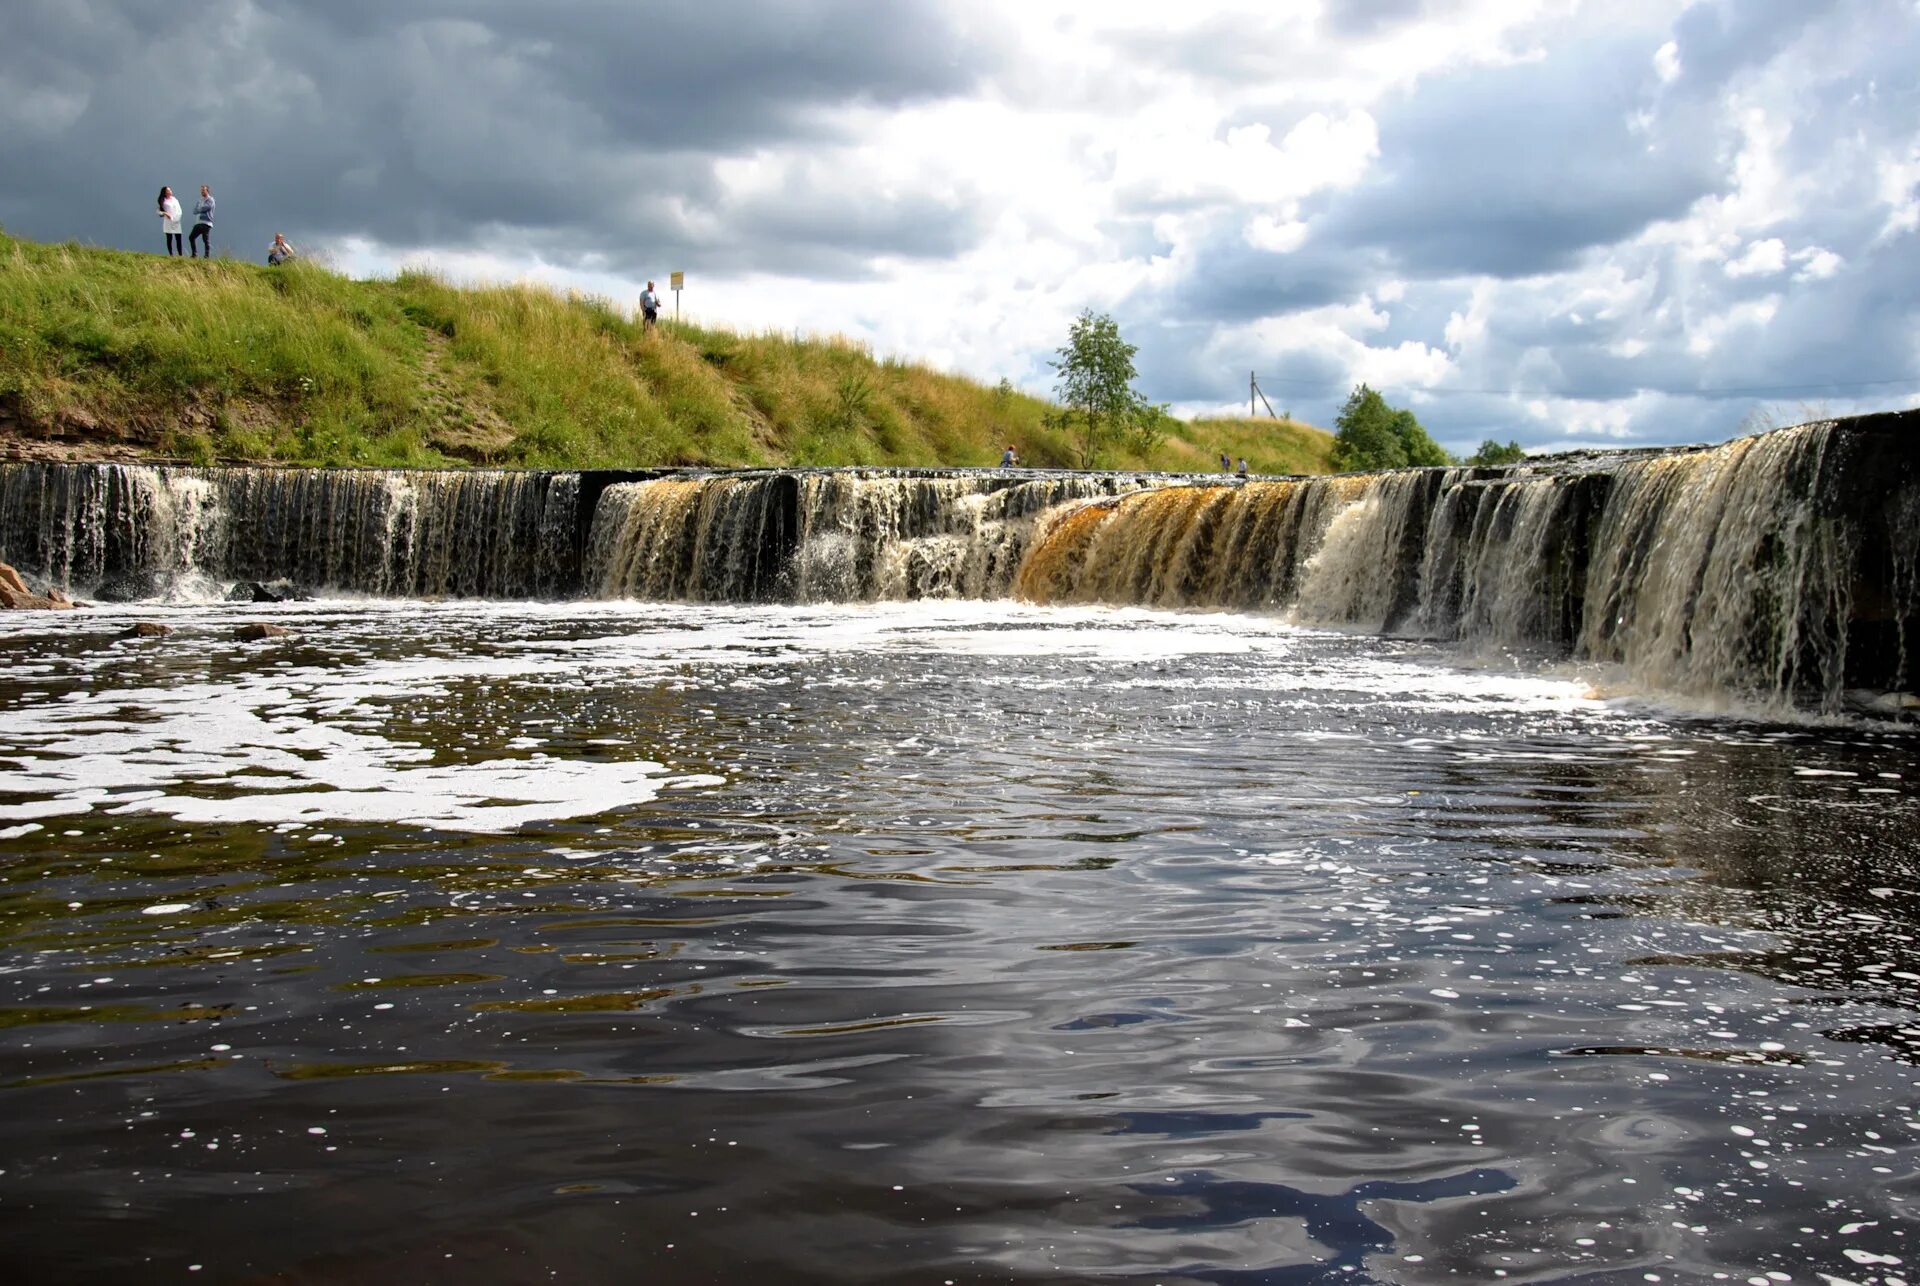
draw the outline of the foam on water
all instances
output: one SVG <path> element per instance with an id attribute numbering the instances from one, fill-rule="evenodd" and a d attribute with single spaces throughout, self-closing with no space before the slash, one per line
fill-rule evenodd
<path id="1" fill-rule="evenodd" d="M 393 707 L 444 692 L 450 683 L 523 683 L 572 673 L 560 660 L 516 658 L 362 661 L 337 666 L 291 668 L 221 684 L 191 683 L 163 688 L 106 687 L 10 712 L 11 767 L 0 772 L 0 793 L 40 797 L 0 806 L 0 818 L 13 819 L 100 810 L 116 813 L 160 813 L 195 823 L 382 822 L 477 832 L 506 832 L 531 822 L 586 816 L 652 799 L 659 791 L 721 784 L 713 775 L 672 773 L 659 763 L 644 760 L 581 762 L 541 754 L 436 763 L 437 752 L 408 739 L 389 714 Z M 326 620 L 330 609 L 312 604 L 299 616 L 340 632 L 353 626 Z M 94 657 L 100 677 L 113 676 L 115 656 L 107 650 Z"/>

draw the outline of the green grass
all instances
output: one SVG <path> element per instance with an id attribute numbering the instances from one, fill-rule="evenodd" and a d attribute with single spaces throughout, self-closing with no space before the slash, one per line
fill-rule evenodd
<path id="1" fill-rule="evenodd" d="M 1048 402 L 897 360 L 876 361 L 862 345 L 844 340 L 666 325 L 650 336 L 608 300 L 529 285 L 458 287 L 427 273 L 407 272 L 392 280 L 352 280 L 307 262 L 276 269 L 229 260 L 201 261 L 14 239 L 0 232 L 0 426 L 10 425 L 16 453 L 59 439 L 74 456 L 93 445 L 160 458 L 325 465 L 435 466 L 461 463 L 560 468 L 789 464 L 992 465 L 1011 441 L 1029 466 L 1067 466 L 1071 445 L 1044 423 Z M 1331 436 L 1289 421 L 1181 421 L 1153 453 L 1116 452 L 1115 467 L 1213 471 L 1223 450 L 1261 472 L 1328 472 Z"/>

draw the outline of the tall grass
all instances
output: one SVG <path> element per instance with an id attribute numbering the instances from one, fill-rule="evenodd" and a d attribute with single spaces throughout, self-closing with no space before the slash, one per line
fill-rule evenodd
<path id="1" fill-rule="evenodd" d="M 992 465 L 1011 442 L 1027 465 L 1068 465 L 1068 443 L 1045 424 L 1048 402 L 897 360 L 878 361 L 857 341 L 668 324 L 649 334 L 609 300 L 532 285 L 456 286 L 430 273 L 407 271 L 392 280 L 355 281 L 306 262 L 278 268 L 27 242 L 0 234 L 0 422 L 11 415 L 22 438 L 54 434 L 130 442 L 152 454 L 204 460 L 420 466 L 471 463 L 540 467 L 821 464 Z M 1179 422 L 1157 450 L 1111 460 L 1120 467 L 1210 471 L 1225 450 L 1260 472 L 1326 472 L 1331 438 L 1317 430 L 1269 422 Z"/>

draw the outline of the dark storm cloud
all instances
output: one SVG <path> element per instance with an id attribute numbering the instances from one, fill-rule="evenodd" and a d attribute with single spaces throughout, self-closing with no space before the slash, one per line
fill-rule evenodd
<path id="1" fill-rule="evenodd" d="M 1727 184 L 1720 138 L 1699 119 L 1647 119 L 1653 72 L 1645 43 L 1560 48 L 1542 60 L 1435 81 L 1379 114 L 1381 162 L 1367 183 L 1332 207 L 1341 238 L 1383 249 L 1408 271 L 1421 275 L 1482 273 L 1497 276 L 1520 276 L 1566 267 L 1584 250 L 1629 238 L 1655 220 L 1680 216 L 1698 199 Z"/>
<path id="2" fill-rule="evenodd" d="M 1710 93 L 1741 71 L 1762 64 L 1791 46 L 1822 10 L 1801 0 L 1743 0 L 1739 3 L 1702 4 L 1680 15 L 1674 25 L 1674 41 L 1682 66 L 1681 86 L 1703 87 Z M 1887 17 L 1897 19 L 1898 14 L 1889 10 Z"/>
<path id="3" fill-rule="evenodd" d="M 1379 277 L 1385 264 L 1380 256 L 1366 248 L 1341 244 L 1329 238 L 1310 236 L 1302 248 L 1284 253 L 1264 249 L 1249 242 L 1246 235 L 1246 211 L 1223 212 L 1210 219 L 1193 247 L 1193 267 L 1174 294 L 1183 315 L 1233 323 L 1304 310 L 1354 299 Z"/>
<path id="4" fill-rule="evenodd" d="M 767 5 L 554 3 L 235 0 L 199 6 L 26 1 L 0 44 L 0 222 L 25 235 L 141 245 L 159 240 L 148 206 L 162 180 L 186 197 L 203 180 L 217 189 L 220 240 L 246 256 L 281 229 L 313 242 L 359 236 L 396 248 L 483 249 L 635 269 L 696 250 L 708 270 L 766 268 L 858 274 L 867 255 L 946 255 L 969 240 L 973 225 L 957 204 L 917 195 L 863 195 L 857 183 L 815 184 L 792 205 L 735 197 L 715 178 L 715 160 L 799 141 L 830 151 L 844 137 L 834 109 L 895 106 L 964 92 L 991 65 L 995 51 L 957 31 L 935 6 L 877 1 Z"/>

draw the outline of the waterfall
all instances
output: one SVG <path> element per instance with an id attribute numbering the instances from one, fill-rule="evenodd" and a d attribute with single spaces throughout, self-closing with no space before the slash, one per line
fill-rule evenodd
<path id="1" fill-rule="evenodd" d="M 1568 474 L 1539 466 L 1519 466 L 1503 471 L 1450 469 L 1444 476 L 1424 540 L 1420 571 L 1419 630 L 1429 637 L 1474 639 L 1510 648 L 1566 652 L 1573 646 L 1583 613 L 1586 559 L 1591 521 L 1611 479 L 1605 473 Z"/>
<path id="2" fill-rule="evenodd" d="M 1179 607 L 1288 609 L 1303 622 L 1384 628 L 1406 614 L 1413 590 L 1407 546 L 1418 538 L 1433 488 L 1427 471 L 1229 485 L 1184 485 L 1065 507 L 1044 519 L 1015 587 L 1021 596 L 1038 602 L 1094 602 Z"/>
<path id="3" fill-rule="evenodd" d="M 1805 691 L 1832 705 L 1844 684 L 1848 620 L 1860 531 L 1820 502 L 1829 426 L 1812 425 L 1739 440 L 1718 448 L 1631 462 L 1618 469 L 1596 540 L 1597 552 L 1588 573 L 1594 600 L 1578 641 L 1585 656 L 1621 661 L 1640 683 L 1683 690 L 1721 684 L 1775 696 Z"/>
<path id="4" fill-rule="evenodd" d="M 588 593 L 605 598 L 705 601 L 767 601 L 781 596 L 794 543 L 796 481 L 791 475 L 744 478 L 676 478 L 612 484 L 600 494 L 587 540 L 582 583 Z"/>
<path id="5" fill-rule="evenodd" d="M 75 592 L 160 597 L 201 582 L 258 580 L 385 596 L 591 597 L 724 602 L 816 602 L 957 597 L 1275 612 L 1293 620 L 1608 663 L 1642 688 L 1725 692 L 1834 707 L 1852 687 L 1914 692 L 1920 677 L 1920 412 L 1806 425 L 1708 447 L 1544 458 L 1505 468 L 1444 468 L 1236 483 L 1169 475 L 833 470 L 676 473 L 211 469 L 123 465 L 0 464 L 0 558 L 45 583 Z"/>
<path id="6" fill-rule="evenodd" d="M 1043 518 L 1016 583 L 1016 593 L 1034 602 L 1093 602 L 1167 607 L 1276 608 L 1291 603 L 1299 574 L 1339 509 L 1365 492 L 1371 479 L 1347 478 L 1177 486 L 1064 506 Z"/>
<path id="7" fill-rule="evenodd" d="M 568 589 L 574 569 L 578 475 L 503 472 L 179 468 L 166 466 L 17 464 L 0 467 L 0 557 L 70 592 L 143 596 L 166 593 L 190 577 L 210 581 L 288 581 L 300 587 L 405 597 L 555 595 Z"/>
<path id="8" fill-rule="evenodd" d="M 860 601 L 927 598 L 988 598 L 1005 596 L 1026 551 L 1037 517 L 1071 500 L 1145 485 L 1141 480 L 1118 475 L 1059 475 L 1022 478 L 1006 475 L 905 476 L 854 471 L 654 479 L 610 485 L 601 495 L 587 541 L 582 583 L 596 596 L 703 601 Z"/>
<path id="9" fill-rule="evenodd" d="M 1920 415 L 1909 413 L 1803 426 L 1708 448 L 1550 459 L 1502 469 L 1432 469 L 1221 487 L 1189 485 L 1068 505 L 1042 519 L 1015 590 L 1033 601 L 1275 609 L 1304 624 L 1356 627 L 1613 663 L 1640 687 L 1687 692 L 1720 692 L 1834 708 L 1848 686 L 1914 691 L 1920 623 Z"/>

